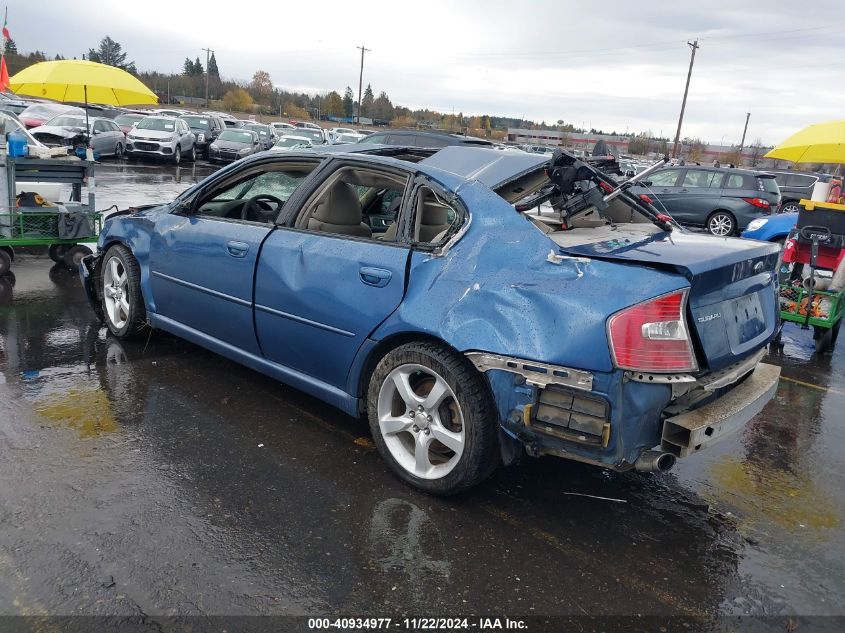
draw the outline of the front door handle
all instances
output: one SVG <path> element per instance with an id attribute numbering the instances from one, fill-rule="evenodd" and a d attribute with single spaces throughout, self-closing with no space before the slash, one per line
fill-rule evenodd
<path id="1" fill-rule="evenodd" d="M 229 241 L 227 244 L 227 248 L 229 255 L 239 258 L 243 258 L 247 253 L 249 249 L 249 245 L 246 243 L 238 241 Z"/>
<path id="2" fill-rule="evenodd" d="M 368 285 L 376 287 L 385 287 L 389 282 L 392 276 L 392 272 L 386 269 L 371 267 L 361 267 L 359 270 L 359 275 L 362 282 Z"/>

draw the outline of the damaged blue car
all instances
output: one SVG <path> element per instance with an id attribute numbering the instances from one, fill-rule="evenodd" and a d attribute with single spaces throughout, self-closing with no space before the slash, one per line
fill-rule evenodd
<path id="1" fill-rule="evenodd" d="M 98 252 L 82 261 L 81 273 L 90 301 L 114 337 L 141 336 L 149 328 L 168 331 L 319 398 L 354 416 L 367 416 L 379 452 L 399 478 L 434 494 L 454 494 L 479 483 L 497 467 L 523 456 L 553 455 L 616 470 L 664 470 L 743 426 L 774 396 L 780 369 L 759 362 L 778 325 L 776 294 L 777 245 L 687 233 L 652 205 L 589 164 L 561 151 L 549 156 L 466 147 L 429 149 L 370 146 L 332 151 L 259 154 L 222 169 L 166 205 L 131 208 L 108 217 L 100 236 Z"/>

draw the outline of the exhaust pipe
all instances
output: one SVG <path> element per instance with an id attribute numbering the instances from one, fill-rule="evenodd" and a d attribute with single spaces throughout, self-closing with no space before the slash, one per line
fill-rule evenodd
<path id="1" fill-rule="evenodd" d="M 676 457 L 670 453 L 661 452 L 659 451 L 650 450 L 642 453 L 640 457 L 635 462 L 634 466 L 637 471 L 644 472 L 656 472 L 654 471 L 664 472 L 668 471 L 675 465 Z"/>

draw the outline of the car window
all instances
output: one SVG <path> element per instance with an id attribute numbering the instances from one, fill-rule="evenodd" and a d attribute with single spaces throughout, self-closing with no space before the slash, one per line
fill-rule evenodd
<path id="1" fill-rule="evenodd" d="M 201 216 L 255 221 L 274 222 L 280 209 L 278 204 L 274 199 L 284 204 L 293 194 L 296 189 L 316 167 L 316 163 L 298 161 L 264 165 L 245 176 L 235 174 L 232 179 L 220 184 L 203 200 L 199 201 L 197 215 Z M 258 196 L 267 196 L 271 198 L 253 209 L 249 217 L 244 217 L 247 202 Z"/>
<path id="2" fill-rule="evenodd" d="M 386 144 L 387 134 L 373 134 L 361 140 L 362 143 L 379 144 Z"/>
<path id="3" fill-rule="evenodd" d="M 681 184 L 682 187 L 695 188 L 706 188 L 713 187 L 715 182 L 717 187 L 723 175 L 717 172 L 702 170 L 688 169 L 685 174 Z"/>
<path id="4" fill-rule="evenodd" d="M 656 172 L 649 177 L 653 187 L 666 187 L 675 186 L 680 172 L 679 170 L 662 170 Z"/>
<path id="5" fill-rule="evenodd" d="M 101 121 L 96 121 L 93 126 L 93 131 L 97 132 L 101 132 L 105 131 L 105 127 Z"/>
<path id="6" fill-rule="evenodd" d="M 458 228 L 463 221 L 463 216 L 447 203 L 444 197 L 428 186 L 420 186 L 416 193 L 413 206 L 414 212 L 413 234 L 412 238 L 414 242 L 433 245 L 441 243 Z"/>
<path id="7" fill-rule="evenodd" d="M 776 176 L 778 182 L 781 186 L 806 187 L 812 186 L 815 182 L 816 178 L 812 176 L 800 174 L 791 174 L 786 176 L 785 182 Z"/>
<path id="8" fill-rule="evenodd" d="M 416 139 L 416 144 L 418 147 L 435 148 L 447 147 L 449 143 L 446 139 L 433 137 L 423 136 L 418 136 Z"/>
<path id="9" fill-rule="evenodd" d="M 117 131 L 121 131 L 118 125 L 112 121 L 108 122 L 105 122 L 108 130 L 113 132 Z"/>
<path id="10" fill-rule="evenodd" d="M 742 174 L 729 174 L 726 179 L 723 188 L 728 189 L 756 189 L 756 185 L 750 182 L 752 179 Z"/>

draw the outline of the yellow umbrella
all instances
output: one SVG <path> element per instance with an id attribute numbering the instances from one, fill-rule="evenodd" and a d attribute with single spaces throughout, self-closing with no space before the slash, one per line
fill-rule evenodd
<path id="1" fill-rule="evenodd" d="M 156 95 L 134 76 L 120 68 L 83 60 L 62 60 L 32 64 L 9 79 L 11 90 L 17 94 L 46 98 L 62 102 L 70 101 L 119 106 L 147 104 L 154 104 L 158 102 Z"/>
<path id="2" fill-rule="evenodd" d="M 764 157 L 791 161 L 797 163 L 845 163 L 845 120 L 839 120 L 811 125 L 799 131 L 768 152 Z"/>

